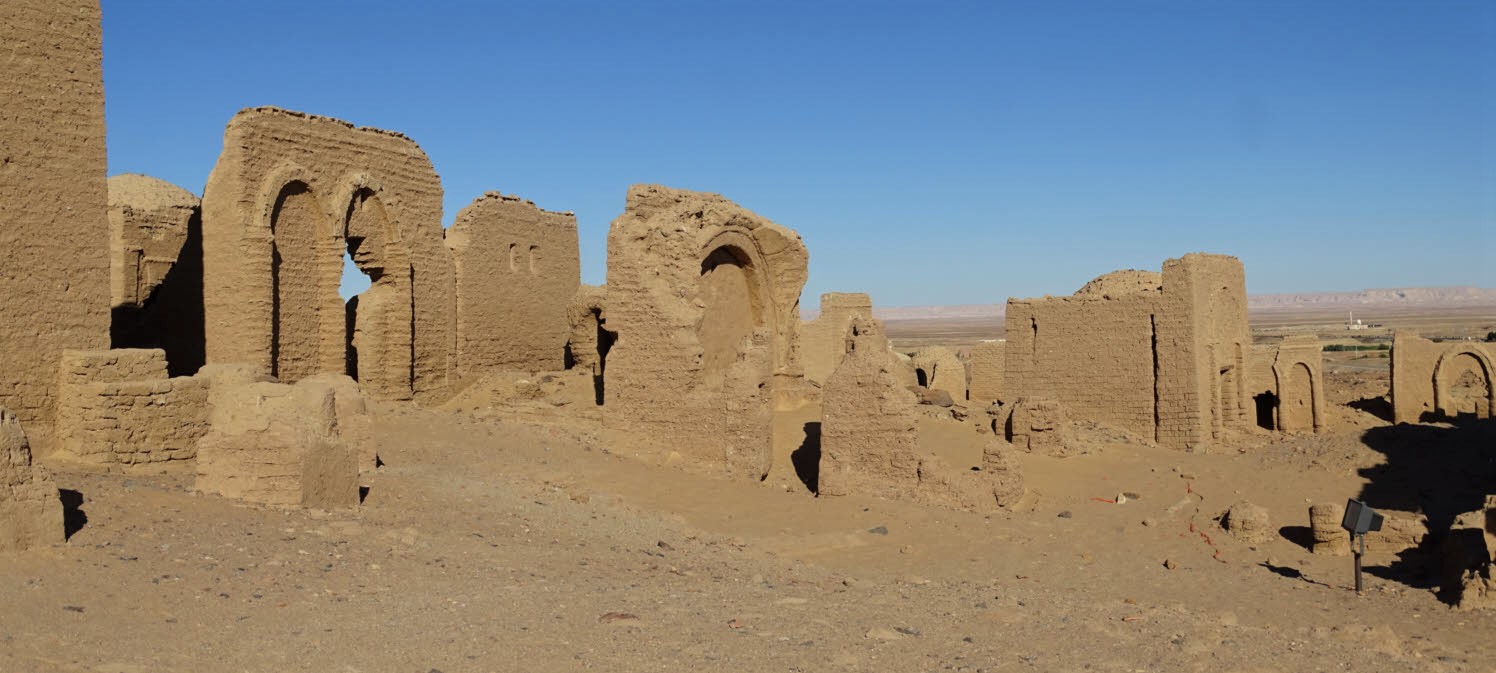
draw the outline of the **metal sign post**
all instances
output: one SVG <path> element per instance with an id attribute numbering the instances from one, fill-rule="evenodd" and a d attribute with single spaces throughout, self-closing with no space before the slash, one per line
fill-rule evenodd
<path id="1" fill-rule="evenodd" d="M 1353 536 L 1352 549 L 1354 556 L 1355 590 L 1358 595 L 1363 593 L 1362 564 L 1365 549 L 1365 533 L 1382 530 L 1383 516 L 1359 501 L 1350 498 L 1347 503 L 1341 526 Z"/>

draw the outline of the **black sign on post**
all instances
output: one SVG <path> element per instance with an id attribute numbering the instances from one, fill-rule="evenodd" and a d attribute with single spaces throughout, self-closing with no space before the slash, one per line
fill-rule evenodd
<path id="1" fill-rule="evenodd" d="M 1365 552 L 1365 533 L 1382 530 L 1383 516 L 1362 502 L 1354 499 L 1349 499 L 1345 508 L 1345 513 L 1341 526 L 1346 530 L 1359 542 L 1359 549 L 1353 541 L 1352 548 L 1354 555 L 1355 589 L 1358 595 L 1363 592 L 1362 575 L 1362 557 Z"/>

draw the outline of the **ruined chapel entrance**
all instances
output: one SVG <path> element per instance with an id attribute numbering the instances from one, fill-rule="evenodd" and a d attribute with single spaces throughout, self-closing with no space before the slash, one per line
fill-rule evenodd
<path id="1" fill-rule="evenodd" d="M 706 385 L 713 389 L 721 389 L 728 368 L 735 362 L 744 339 L 751 337 L 755 328 L 763 325 L 765 316 L 760 278 L 749 256 L 736 246 L 724 245 L 711 251 L 702 262 L 697 294 L 703 304 L 702 315 L 697 334 L 702 350 L 702 368 Z"/>
<path id="2" fill-rule="evenodd" d="M 1489 418 L 1493 412 L 1492 375 L 1484 362 L 1468 352 L 1460 352 L 1450 356 L 1440 362 L 1434 376 L 1439 412 L 1446 417 L 1472 416 L 1476 418 Z"/>

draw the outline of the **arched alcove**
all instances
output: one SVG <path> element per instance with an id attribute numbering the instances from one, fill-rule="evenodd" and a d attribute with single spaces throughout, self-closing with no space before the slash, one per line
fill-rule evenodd
<path id="1" fill-rule="evenodd" d="M 318 373 L 323 352 L 321 338 L 322 312 L 329 292 L 336 299 L 337 286 L 326 287 L 324 261 L 319 258 L 321 236 L 326 228 L 327 215 L 309 185 L 301 181 L 290 181 L 281 188 L 275 200 L 270 219 L 272 308 L 270 373 L 286 383 Z"/>
<path id="2" fill-rule="evenodd" d="M 1284 374 L 1279 386 L 1278 430 L 1291 433 L 1311 432 L 1315 429 L 1313 376 L 1308 366 L 1302 362 L 1295 362 Z"/>
<path id="3" fill-rule="evenodd" d="M 1434 377 L 1436 404 L 1439 413 L 1446 417 L 1473 416 L 1477 418 L 1489 418 L 1496 410 L 1496 397 L 1493 393 L 1492 372 L 1490 362 L 1469 349 L 1450 353 L 1441 358 L 1435 370 Z"/>
<path id="4" fill-rule="evenodd" d="M 737 246 L 725 245 L 713 249 L 702 261 L 698 288 L 698 297 L 703 307 L 697 334 L 702 350 L 702 368 L 707 387 L 720 389 L 727 369 L 736 359 L 743 340 L 752 335 L 754 329 L 764 324 L 764 310 L 761 281 L 749 255 Z"/>

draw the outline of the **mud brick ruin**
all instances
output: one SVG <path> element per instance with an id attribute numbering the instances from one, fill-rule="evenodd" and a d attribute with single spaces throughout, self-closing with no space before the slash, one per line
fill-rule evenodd
<path id="1" fill-rule="evenodd" d="M 943 391 L 949 394 L 953 400 L 962 401 L 967 400 L 967 368 L 952 349 L 936 346 L 921 349 L 912 355 L 912 363 L 916 373 L 917 385 L 936 391 Z"/>
<path id="2" fill-rule="evenodd" d="M 605 392 L 603 384 L 607 354 L 618 335 L 607 328 L 605 309 L 606 288 L 582 284 L 566 306 L 569 330 L 563 359 L 567 369 L 582 370 L 593 377 L 595 404 L 603 405 Z"/>
<path id="3" fill-rule="evenodd" d="M 1251 342 L 1247 327 L 1244 271 L 1235 257 L 1197 253 L 1164 262 L 1162 274 L 1124 270 L 1096 278 L 1072 296 L 1008 300 L 1006 316 L 1006 366 L 1004 383 L 1011 397 L 1054 397 L 1072 418 L 1106 424 L 1177 449 L 1203 449 L 1220 440 L 1227 431 L 1248 426 L 1246 366 Z"/>
<path id="4" fill-rule="evenodd" d="M 1022 472 L 1013 457 L 1013 447 L 1007 442 L 995 438 L 984 447 L 981 464 L 971 469 L 957 469 L 920 445 L 915 396 L 901 374 L 902 365 L 895 357 L 880 324 L 871 319 L 853 322 L 848 352 L 822 388 L 821 455 L 816 483 L 817 493 L 823 496 L 869 495 L 979 512 L 1012 506 L 1025 493 Z"/>
<path id="5" fill-rule="evenodd" d="M 1199 451 L 1250 434 L 1326 432 L 1330 423 L 1322 348 L 1313 336 L 1291 336 L 1270 347 L 1251 345 L 1242 262 L 1231 256 L 1197 253 L 1165 261 L 1160 271 L 1119 271 L 1098 277 L 1070 296 L 1007 300 L 1005 340 L 983 339 L 963 357 L 947 346 L 895 353 L 866 293 L 824 293 L 818 318 L 801 325 L 799 305 L 811 258 L 799 234 L 716 194 L 633 185 L 607 236 L 607 285 L 581 285 L 577 218 L 516 197 L 487 191 L 442 228 L 443 186 L 426 152 L 403 134 L 275 107 L 246 108 L 230 119 L 202 196 L 143 174 L 106 177 L 99 6 L 96 0 L 11 0 L 0 7 L 8 70 L 0 85 L 0 255 L 10 272 L 0 281 L 0 553 L 63 542 L 66 523 L 60 492 L 49 471 L 188 474 L 196 491 L 271 507 L 339 509 L 361 505 L 361 482 L 381 465 L 379 421 L 419 406 L 577 431 L 612 452 L 750 483 L 790 468 L 816 496 L 882 498 L 977 512 L 1019 508 L 1029 500 L 1021 462 L 1088 453 L 1090 438 Z M 1392 420 L 1452 433 L 1496 415 L 1496 344 L 1428 340 L 1399 332 L 1391 351 Z M 1464 608 L 1496 607 L 1496 498 L 1435 534 L 1426 513 L 1392 513 L 1370 544 L 1387 553 L 1426 548 L 1437 539 L 1447 566 L 1440 580 Z M 1305 544 L 1316 554 L 1348 554 L 1339 503 L 1312 506 Z M 1264 545 L 1278 536 L 1263 508 L 1242 501 L 1221 521 L 1239 542 Z M 813 417 L 790 466 L 776 465 L 776 413 Z M 339 295 L 345 255 L 372 285 L 346 302 Z M 930 446 L 953 429 L 974 440 L 962 455 Z"/>
<path id="6" fill-rule="evenodd" d="M 1073 452 L 1074 442 L 1064 407 L 1054 398 L 1024 397 L 1015 400 L 1002 423 L 1006 439 L 1015 446 L 1027 452 L 1060 457 L 1069 455 Z"/>
<path id="7" fill-rule="evenodd" d="M 335 387 L 321 382 L 305 381 L 292 385 L 264 382 L 223 388 L 215 392 L 210 421 L 212 428 L 199 442 L 196 490 L 268 505 L 314 507 L 327 509 L 356 506 L 359 498 L 357 450 L 343 441 L 339 431 Z"/>
<path id="8" fill-rule="evenodd" d="M 860 493 L 889 498 L 900 497 L 917 485 L 919 462 L 914 393 L 907 389 L 897 372 L 898 365 L 881 330 L 863 328 L 823 387 L 818 493 L 824 496 L 839 496 Z"/>
<path id="9" fill-rule="evenodd" d="M 1005 400 L 1004 375 L 1006 364 L 1006 341 L 985 341 L 971 348 L 969 364 L 969 376 L 970 380 L 968 394 L 969 400 L 973 403 L 990 403 Z"/>
<path id="10" fill-rule="evenodd" d="M 0 408 L 0 552 L 18 551 L 32 547 L 62 541 L 64 536 L 64 513 L 57 486 L 45 469 L 34 464 L 27 436 L 18 418 L 8 410 Z"/>
<path id="11" fill-rule="evenodd" d="M 798 346 L 799 320 L 798 298 L 806 278 L 808 255 L 798 235 L 719 196 L 647 185 L 630 188 L 624 213 L 613 222 L 608 238 L 607 326 L 619 336 L 607 355 L 605 427 L 611 441 L 638 455 L 667 459 L 673 451 L 691 465 L 722 469 L 726 447 L 721 446 L 729 392 L 729 373 L 759 328 L 767 331 L 768 373 L 748 378 L 765 378 L 774 393 L 756 396 L 768 404 L 803 385 Z M 771 423 L 755 431 L 771 435 Z M 757 416 L 758 410 L 743 408 L 742 413 Z"/>
<path id="12" fill-rule="evenodd" d="M 61 455 L 76 461 L 103 465 L 114 464 L 139 465 L 194 459 L 198 440 L 207 430 L 209 375 L 169 378 L 164 350 L 118 349 L 104 351 L 65 351 L 60 366 L 57 428 Z"/>
<path id="13" fill-rule="evenodd" d="M 203 341 L 201 221 L 200 200 L 185 189 L 148 176 L 126 174 L 109 178 L 109 221 L 111 248 L 111 348 L 160 348 L 166 351 L 169 372 L 175 376 L 190 375 L 204 364 Z"/>
<path id="14" fill-rule="evenodd" d="M 1275 428 L 1289 433 L 1320 432 L 1326 427 L 1322 349 L 1317 338 L 1311 335 L 1287 337 L 1279 346 L 1272 367 L 1276 389 L 1276 409 Z"/>
<path id="15" fill-rule="evenodd" d="M 0 191 L 0 258 L 5 268 L 26 272 L 0 274 L 0 290 L 6 298 L 0 311 L 0 403 L 26 426 L 33 447 L 45 453 L 53 447 L 52 423 L 59 361 L 62 350 L 109 348 L 109 240 L 106 221 L 107 199 L 100 13 L 98 0 L 13 0 L 4 4 L 0 38 L 8 53 L 5 78 L 0 79 Z"/>
<path id="16" fill-rule="evenodd" d="M 823 293 L 820 298 L 819 315 L 814 319 L 805 323 L 801 331 L 801 348 L 805 379 L 818 385 L 823 384 L 840 363 L 842 357 L 849 349 L 849 331 L 854 321 L 872 321 L 872 301 L 866 293 Z"/>
<path id="17" fill-rule="evenodd" d="M 441 184 L 426 154 L 408 138 L 392 132 L 357 127 L 337 120 L 271 108 L 255 108 L 238 113 L 227 125 L 223 152 L 210 174 L 203 198 L 204 304 L 208 363 L 249 363 L 287 383 L 324 373 L 352 373 L 370 397 L 391 400 L 418 398 L 445 389 L 454 357 L 453 262 L 443 242 L 441 222 Z M 372 287 L 346 308 L 338 293 L 345 249 L 357 267 L 371 278 Z"/>
<path id="18" fill-rule="evenodd" d="M 455 265 L 456 340 L 455 369 L 467 376 L 493 370 L 551 371 L 565 369 L 564 351 L 571 329 L 567 306 L 581 284 L 576 220 L 574 214 L 545 211 L 528 201 L 490 191 L 459 212 L 445 239 Z"/>
<path id="19" fill-rule="evenodd" d="M 1477 418 L 1496 418 L 1496 345 L 1477 342 L 1434 342 L 1410 333 L 1398 332 L 1394 336 L 1391 354 L 1391 395 L 1394 423 L 1409 423 L 1466 416 Z"/>

